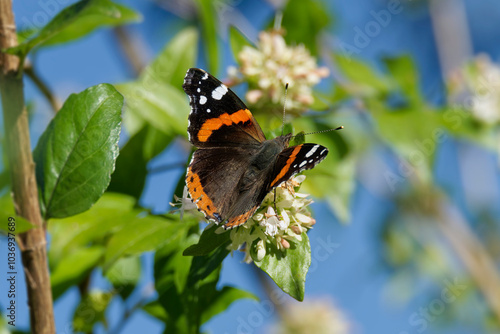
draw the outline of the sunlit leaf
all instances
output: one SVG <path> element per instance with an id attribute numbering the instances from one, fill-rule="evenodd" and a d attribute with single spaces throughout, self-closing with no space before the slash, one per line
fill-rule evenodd
<path id="1" fill-rule="evenodd" d="M 33 227 L 34 227 L 30 222 L 26 220 L 22 217 L 17 215 L 15 211 L 13 201 L 10 193 L 7 193 L 0 197 L 0 233 L 6 234 L 10 232 L 16 234 L 25 232 Z"/>
<path id="2" fill-rule="evenodd" d="M 62 295 L 68 288 L 81 282 L 97 264 L 104 252 L 104 248 L 101 246 L 90 246 L 92 247 L 80 248 L 72 253 L 68 254 L 62 259 L 51 273 L 51 282 L 53 297 L 55 300 Z"/>
<path id="3" fill-rule="evenodd" d="M 311 251 L 308 237 L 306 233 L 302 233 L 302 241 L 295 241 L 291 243 L 291 247 L 284 251 L 278 250 L 274 245 L 266 244 L 266 254 L 261 261 L 254 260 L 255 265 L 268 274 L 278 286 L 286 293 L 297 300 L 302 301 L 304 297 L 305 287 L 305 281 L 307 272 L 311 263 Z"/>
<path id="4" fill-rule="evenodd" d="M 238 54 L 242 51 L 245 46 L 253 46 L 251 42 L 246 38 L 242 32 L 235 27 L 231 26 L 229 30 L 229 35 L 230 43 L 233 55 L 236 61 L 239 61 L 238 56 Z"/>
<path id="5" fill-rule="evenodd" d="M 123 103 L 123 98 L 114 87 L 108 84 L 101 84 L 87 89 L 79 94 L 72 94 L 51 122 L 41 137 L 34 152 L 37 180 L 40 192 L 43 215 L 47 219 L 52 217 L 61 218 L 77 214 L 90 208 L 102 195 L 109 184 L 118 154 L 118 141 L 121 128 L 121 110 Z"/>
<path id="6" fill-rule="evenodd" d="M 105 193 L 91 209 L 83 213 L 70 217 L 62 219 L 52 219 L 49 221 L 48 228 L 51 238 L 49 253 L 49 262 L 52 268 L 57 265 L 65 256 L 75 250 L 91 243 L 104 245 L 105 240 L 109 234 L 117 231 L 136 217 L 142 211 L 134 209 L 135 199 L 129 196 L 119 194 Z"/>
<path id="7" fill-rule="evenodd" d="M 105 276 L 113 285 L 115 291 L 119 293 L 124 300 L 128 298 L 133 291 L 140 278 L 141 274 L 141 262 L 139 256 L 131 256 L 129 257 L 123 257 L 114 263 L 106 273 Z"/>
<path id="8" fill-rule="evenodd" d="M 111 237 L 107 245 L 105 258 L 105 262 L 103 266 L 105 271 L 109 269 L 111 265 L 121 257 L 140 254 L 147 251 L 153 251 L 168 243 L 184 232 L 182 223 L 172 217 L 148 216 L 142 217 L 138 217 L 131 221 Z"/>
<path id="9" fill-rule="evenodd" d="M 217 37 L 217 20 L 218 16 L 214 7 L 215 3 L 209 0 L 196 0 L 199 12 L 199 17 L 203 39 L 203 43 L 205 50 L 204 54 L 205 54 L 208 65 L 208 71 L 213 74 L 218 73 L 219 63 L 220 59 L 219 54 L 219 49 Z"/>
<path id="10" fill-rule="evenodd" d="M 13 53 L 23 57 L 32 49 L 37 46 L 44 45 L 53 45 L 68 42 L 82 37 L 96 29 L 103 26 L 113 26 L 120 25 L 140 20 L 140 15 L 127 7 L 119 4 L 116 4 L 109 0 L 83 0 L 69 6 L 56 15 L 50 22 L 35 34 L 17 46 L 8 50 L 9 53 Z"/>

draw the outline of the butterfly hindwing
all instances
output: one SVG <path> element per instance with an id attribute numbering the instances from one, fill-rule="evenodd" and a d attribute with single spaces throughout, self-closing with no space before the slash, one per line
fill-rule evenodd
<path id="1" fill-rule="evenodd" d="M 200 149 L 194 152 L 192 160 L 188 168 L 186 176 L 187 187 L 192 199 L 196 204 L 199 210 L 203 212 L 207 218 L 214 220 L 220 223 L 229 218 L 233 205 L 239 199 L 238 187 L 241 177 L 247 169 L 249 165 L 251 156 L 256 153 L 250 148 L 245 149 L 234 147 L 220 147 L 222 148 L 204 149 Z"/>
<path id="2" fill-rule="evenodd" d="M 326 147 L 316 144 L 305 143 L 287 148 L 280 153 L 276 162 L 276 165 L 270 179 L 269 190 L 273 189 L 282 183 L 290 179 L 294 175 L 304 170 L 311 169 L 324 159 L 328 153 L 328 149 Z"/>
<path id="3" fill-rule="evenodd" d="M 248 145 L 255 145 L 265 141 L 265 137 L 259 125 L 243 102 L 230 89 L 217 79 L 202 69 L 190 68 L 185 77 L 183 87 L 190 99 L 191 111 L 189 117 L 189 121 L 188 132 L 191 143 L 199 148 L 210 147 L 235 146 Z"/>

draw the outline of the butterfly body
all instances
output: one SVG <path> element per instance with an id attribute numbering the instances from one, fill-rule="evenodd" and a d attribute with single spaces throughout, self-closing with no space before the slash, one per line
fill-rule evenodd
<path id="1" fill-rule="evenodd" d="M 191 111 L 189 118 L 188 134 L 190 142 L 198 148 L 194 153 L 187 170 L 186 181 L 189 193 L 199 209 L 207 218 L 223 224 L 225 228 L 232 228 L 243 224 L 253 215 L 269 192 L 283 182 L 287 181 L 295 174 L 303 170 L 312 168 L 327 156 L 328 151 L 325 147 L 315 144 L 304 144 L 288 147 L 292 135 L 288 134 L 267 140 L 259 125 L 245 105 L 235 94 L 218 80 L 203 70 L 193 68 L 188 70 L 184 82 L 183 87 L 190 99 Z"/>

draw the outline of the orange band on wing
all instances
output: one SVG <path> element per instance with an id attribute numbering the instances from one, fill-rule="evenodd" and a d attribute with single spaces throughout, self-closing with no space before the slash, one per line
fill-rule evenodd
<path id="1" fill-rule="evenodd" d="M 219 129 L 224 125 L 228 126 L 233 124 L 244 123 L 252 119 L 252 115 L 248 109 L 240 109 L 240 110 L 232 114 L 225 113 L 216 118 L 209 119 L 205 121 L 198 132 L 197 136 L 200 142 L 206 142 L 213 132 Z"/>
<path id="2" fill-rule="evenodd" d="M 190 167 L 186 176 L 186 181 L 189 192 L 193 201 L 202 212 L 207 216 L 211 218 L 215 218 L 214 215 L 217 211 L 216 207 L 214 206 L 212 201 L 209 197 L 204 191 L 203 187 L 201 184 L 198 174 L 192 172 Z"/>
<path id="3" fill-rule="evenodd" d="M 223 224 L 224 229 L 231 229 L 244 224 L 248 219 L 252 217 L 253 213 L 257 210 L 258 206 L 255 206 L 244 214 L 231 218 L 228 221 L 224 226 Z"/>
<path id="4" fill-rule="evenodd" d="M 302 146 L 303 145 L 298 145 L 292 152 L 285 165 L 280 172 L 276 177 L 271 183 L 271 187 L 273 187 L 280 179 L 284 177 L 290 168 Z"/>

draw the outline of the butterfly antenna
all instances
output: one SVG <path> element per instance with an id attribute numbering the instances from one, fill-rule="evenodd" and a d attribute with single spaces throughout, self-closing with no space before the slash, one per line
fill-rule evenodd
<path id="1" fill-rule="evenodd" d="M 287 92 L 289 84 L 287 83 L 286 82 L 285 89 L 284 103 L 283 112 L 282 129 L 281 135 L 282 137 L 284 133 L 285 119 L 286 106 Z"/>
<path id="2" fill-rule="evenodd" d="M 304 135 L 309 135 L 321 133 L 333 131 L 344 129 L 344 126 L 340 126 L 334 129 L 330 129 L 318 131 L 313 132 L 304 134 L 302 135 L 306 136 Z M 298 136 L 303 134 L 297 134 L 299 135 L 292 136 L 292 138 Z"/>

